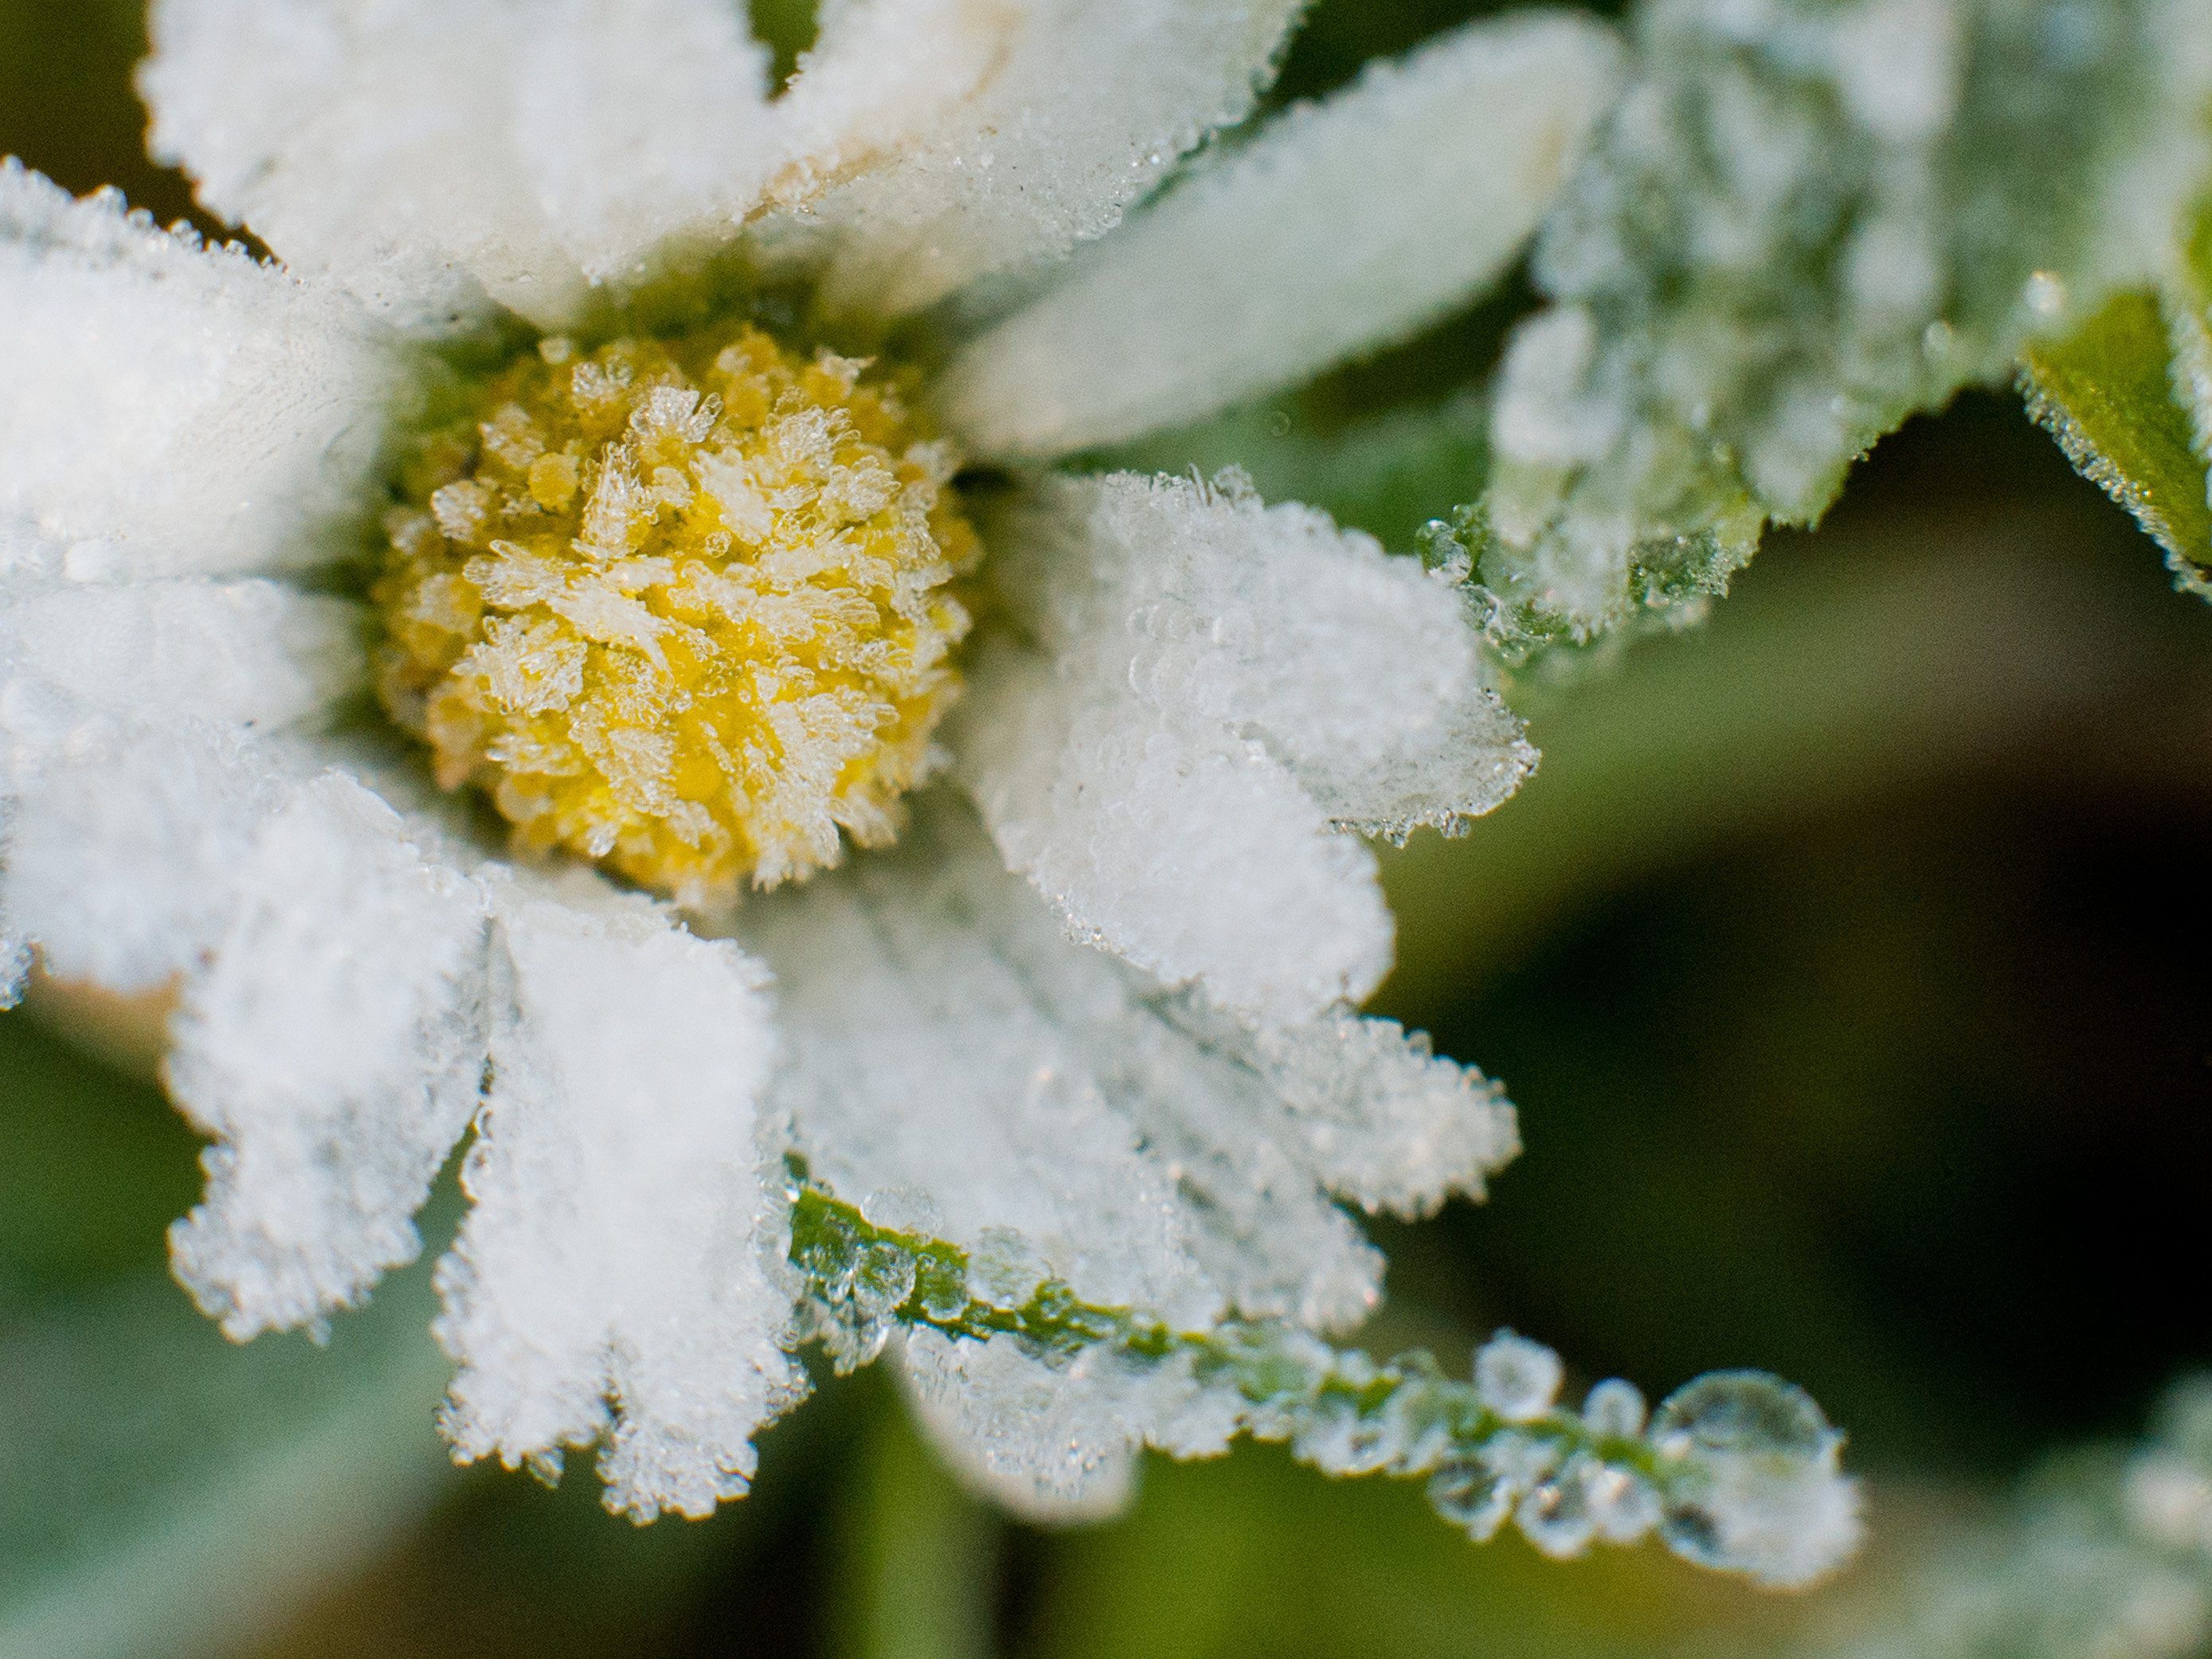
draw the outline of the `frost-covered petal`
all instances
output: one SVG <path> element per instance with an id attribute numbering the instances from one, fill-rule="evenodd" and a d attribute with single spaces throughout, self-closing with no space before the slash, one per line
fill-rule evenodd
<path id="1" fill-rule="evenodd" d="M 396 365 L 354 305 L 232 249 L 207 250 L 190 233 L 160 231 L 111 191 L 80 201 L 11 161 L 0 164 L 0 359 L 7 364 L 9 394 L 0 406 L 0 551 L 49 547 L 73 576 L 130 577 L 291 568 L 329 560 L 328 526 L 343 518 L 376 453 Z"/>
<path id="2" fill-rule="evenodd" d="M 1072 673 L 1003 653 L 977 672 L 963 720 L 960 753 L 966 777 L 1006 859 L 1059 908 L 1075 935 L 1097 942 L 1170 984 L 1197 982 L 1223 1005 L 1278 1022 L 1304 1018 L 1335 1002 L 1364 1000 L 1389 970 L 1394 931 L 1369 850 L 1335 830 L 1289 771 L 1260 744 L 1221 729 L 1193 731 L 1122 689 L 1107 664 Z"/>
<path id="3" fill-rule="evenodd" d="M 1262 1087 L 1279 1103 L 1303 1161 L 1328 1190 L 1366 1209 L 1417 1218 L 1431 1212 L 1448 1195 L 1482 1196 L 1486 1177 L 1516 1156 L 1520 1146 L 1516 1114 L 1497 1084 L 1434 1052 L 1425 1033 L 1407 1031 L 1395 1022 L 1334 1010 L 1317 1020 L 1294 1026 L 1249 1029 L 1188 1006 L 1176 1018 L 1190 1035 L 1251 1066 Z"/>
<path id="4" fill-rule="evenodd" d="M 188 720 L 275 730 L 311 722 L 359 689 L 365 673 L 364 621 L 356 605 L 261 580 L 214 581 L 188 578 L 124 584 L 18 580 L 0 585 L 0 702 L 56 693 L 77 710 L 130 714 L 158 720 Z M 33 741 L 34 732 L 9 722 L 17 741 Z"/>
<path id="5" fill-rule="evenodd" d="M 925 797 L 900 847 L 745 909 L 742 932 L 775 969 L 789 1064 L 776 1084 L 799 1143 L 833 1190 L 925 1202 L 945 1237 L 976 1247 L 994 1228 L 1018 1234 L 1047 1270 L 1090 1297 L 1195 1322 L 1209 1318 L 1224 1298 L 1243 1312 L 1331 1326 L 1358 1318 L 1372 1304 L 1379 1260 L 1331 1203 L 1312 1123 L 1368 1113 L 1370 1079 L 1322 1073 L 1323 1053 L 1302 1057 L 1306 1080 L 1286 1091 L 1241 1024 L 1197 1017 L 1187 1000 L 1067 938 L 1024 882 L 1006 872 L 969 814 L 951 798 Z M 1479 1188 L 1481 1165 L 1438 1135 L 1434 1165 L 1405 1179 L 1455 1191 Z M 1498 1129 L 1485 1095 L 1463 1099 L 1486 1140 Z"/>
<path id="6" fill-rule="evenodd" d="M 395 324 L 434 331 L 483 310 L 487 295 L 545 325 L 565 320 L 592 281 L 626 272 L 658 240 L 726 219 L 751 205 L 776 162 L 765 118 L 767 53 L 749 37 L 738 8 L 713 0 L 383 0 L 348 6 L 321 0 L 158 0 L 149 15 L 155 52 L 140 74 L 156 155 L 190 171 L 208 208 L 254 230 L 295 268 L 331 272 Z"/>
<path id="7" fill-rule="evenodd" d="M 778 202 L 799 204 L 921 142 L 947 112 L 964 102 L 1004 60 L 1019 21 L 1015 10 L 1000 0 L 829 0 L 819 8 L 817 36 L 771 110 L 780 150 L 787 158 L 770 191 Z"/>
<path id="8" fill-rule="evenodd" d="M 170 1235 L 177 1275 L 233 1339 L 314 1322 L 362 1297 L 385 1270 L 412 1259 L 421 1246 L 411 1218 L 473 1112 L 483 1073 L 483 909 L 476 884 L 424 858 L 391 809 L 354 781 L 334 772 L 307 786 L 262 827 L 238 880 L 241 896 L 209 964 L 186 981 L 165 1072 L 172 1098 L 217 1144 L 204 1152 L 207 1197 Z"/>
<path id="9" fill-rule="evenodd" d="M 924 798 L 900 847 L 745 908 L 742 931 L 776 972 L 781 1024 L 791 1056 L 775 1091 L 816 1175 L 895 1225 L 923 1225 L 972 1249 L 996 1299 L 1017 1301 L 1048 1273 L 1092 1298 L 1203 1324 L 1223 1308 L 1331 1327 L 1355 1322 L 1376 1304 L 1382 1259 L 1325 1194 L 1329 1153 L 1315 1126 L 1382 1118 L 1374 1078 L 1326 1069 L 1329 1054 L 1365 1060 L 1358 1045 L 1325 1033 L 1294 1061 L 1264 1058 L 1240 1024 L 1212 1020 L 1105 955 L 1071 943 L 952 799 Z M 1124 1491 L 1128 1453 L 1140 1439 L 1189 1439 L 1170 1401 L 1138 1394 L 1115 1372 L 1044 1368 L 1024 1355 L 907 1342 L 903 1353 L 929 1406 L 923 1416 L 981 1485 L 1027 1512 L 1069 1518 L 1093 1512 Z M 1423 1191 L 1479 1190 L 1485 1158 L 1510 1125 L 1477 1079 L 1459 1097 L 1468 1122 L 1398 1138 L 1396 1178 Z M 1056 1403 L 1041 1418 L 1029 1407 L 1046 1394 Z"/>
<path id="10" fill-rule="evenodd" d="M 1071 925 L 1170 981 L 1198 980 L 1221 1003 L 1285 1024 L 1370 993 L 1389 964 L 1391 928 L 1364 848 L 1334 831 L 1352 827 L 1401 836 L 1421 823 L 1452 828 L 1509 795 L 1535 758 L 1489 685 L 1478 639 L 1451 587 L 1308 508 L 1263 506 L 1238 483 L 1118 476 L 1039 482 L 994 528 L 994 574 L 1041 654 L 1006 649 L 984 665 L 958 735 L 962 771 L 1007 857 L 1060 905 Z"/>
<path id="11" fill-rule="evenodd" d="M 1122 475 L 1050 481 L 1030 490 L 999 539 L 994 574 L 1049 655 L 1063 664 L 1096 652 L 1152 708 L 1255 738 L 1291 769 L 1338 823 L 1394 830 L 1479 815 L 1509 796 L 1536 758 L 1490 685 L 1480 641 L 1458 592 L 1409 558 L 1389 556 L 1365 533 L 1339 529 L 1325 514 L 1294 503 L 1267 507 L 1233 471 L 1207 487 L 1188 479 Z"/>
<path id="12" fill-rule="evenodd" d="M 463 1182 L 474 1204 L 438 1279 L 447 1308 L 436 1330 L 459 1366 L 441 1422 L 459 1457 L 556 1468 L 562 1448 L 606 1440 L 599 1462 L 609 1506 L 647 1519 L 664 1509 L 697 1517 L 744 1490 L 756 1462 L 750 1436 L 793 1395 L 796 1376 L 779 1344 L 789 1309 L 769 1270 L 781 1252 L 780 1175 L 772 1177 L 757 1109 L 774 1054 L 770 1008 L 760 967 L 731 945 L 696 939 L 650 906 L 579 873 L 558 884 L 519 884 L 498 896 L 491 1004 L 491 1085 Z"/>
<path id="13" fill-rule="evenodd" d="M 1009 0 L 999 9 L 1012 23 L 998 61 L 975 94 L 951 110 L 919 143 L 809 205 L 810 218 L 837 238 L 830 292 L 841 301 L 902 312 L 927 305 L 979 276 L 1053 255 L 1103 231 L 1206 132 L 1245 115 L 1304 0 Z"/>
<path id="14" fill-rule="evenodd" d="M 900 1369 L 917 1415 L 932 1438 L 967 1484 L 1032 1523 L 1062 1524 L 1106 1518 L 1123 1510 L 1133 1496 L 1141 1429 L 1129 1424 L 1111 1387 L 1027 1355 L 1010 1336 L 979 1342 L 951 1340 L 925 1327 L 905 1334 L 899 1347 Z"/>
<path id="15" fill-rule="evenodd" d="M 83 738 L 17 778 L 7 809 L 6 860 L 0 870 L 0 905 L 20 935 L 39 945 L 46 968 L 59 979 L 85 979 L 123 993 L 155 988 L 195 965 L 222 935 L 260 823 L 279 808 L 302 768 L 299 757 L 217 730 L 173 726 L 112 726 Z"/>
<path id="16" fill-rule="evenodd" d="M 539 0 L 513 24 L 524 40 L 516 64 L 513 143 L 554 240 L 591 282 L 639 272 L 642 257 L 665 238 L 725 223 L 750 207 L 778 160 L 765 98 L 769 53 L 749 36 L 742 8 L 720 0 Z"/>
<path id="17" fill-rule="evenodd" d="M 947 371 L 940 404 L 951 424 L 976 453 L 1041 458 L 1127 438 L 1296 382 L 1340 359 L 1414 331 L 1493 280 L 1522 246 L 1616 87 L 1620 54 L 1611 33 L 1589 20 L 1541 13 L 1474 25 L 1443 36 L 1402 62 L 1377 62 L 1346 91 L 1289 112 L 1249 144 L 1206 163 L 1093 250 L 1058 287 L 965 347 Z"/>
<path id="18" fill-rule="evenodd" d="M 879 1195 L 919 1195 L 928 1203 L 931 1225 L 957 1243 L 978 1244 L 994 1227 L 1018 1232 L 1047 1270 L 1100 1299 L 1203 1321 L 1218 1311 L 1219 1296 L 1190 1256 L 1189 1223 L 1170 1174 L 1146 1153 L 1134 1128 L 1101 1091 L 1097 1055 L 1057 1006 L 1045 1000 L 993 937 L 1009 922 L 1006 901 L 1035 910 L 1035 898 L 983 860 L 982 876 L 1002 891 L 972 894 L 974 871 L 928 867 L 946 854 L 972 861 L 976 852 L 926 828 L 895 850 L 748 908 L 742 932 L 776 972 L 781 1030 L 789 1057 L 774 1091 L 817 1175 L 864 1205 Z"/>

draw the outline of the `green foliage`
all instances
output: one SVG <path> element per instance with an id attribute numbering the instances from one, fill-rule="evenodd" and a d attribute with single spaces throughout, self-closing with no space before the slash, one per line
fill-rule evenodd
<path id="1" fill-rule="evenodd" d="M 2177 398 L 2172 334 L 2166 310 L 2154 293 L 2134 289 L 2116 296 L 2082 327 L 2066 337 L 2028 350 L 2020 379 L 2032 413 L 2051 434 L 2076 467 L 2124 507 L 2162 547 L 2177 574 L 2187 580 L 2212 561 L 2212 505 L 2208 505 L 2206 466 L 2196 446 L 2189 412 Z"/>
<path id="2" fill-rule="evenodd" d="M 1939 407 L 1963 386 L 2005 378 L 2028 340 L 2090 313 L 2117 283 L 2141 280 L 2161 264 L 2181 203 L 2203 172 L 2196 113 L 2206 94 L 2203 9 L 2175 0 L 2097 0 L 2058 9 L 2035 0 L 1955 0 L 1920 6 L 1780 0 L 1750 7 L 1686 0 L 1638 14 L 1642 68 L 1547 223 L 1535 258 L 1537 284 L 1553 303 L 1516 335 L 1498 391 L 1490 486 L 1452 527 L 1500 648 L 1513 656 L 1674 612 L 1724 588 L 1769 520 L 1810 524 L 1830 505 L 1851 461 L 1911 412 Z"/>
<path id="3" fill-rule="evenodd" d="M 426 1330 L 431 1306 L 426 1272 L 407 1275 L 323 1349 L 299 1335 L 238 1346 L 227 1342 L 166 1274 L 161 1231 L 196 1189 L 195 1140 L 152 1086 L 85 1061 L 17 1013 L 0 1016 L 0 1659 L 71 1659 L 209 1651 L 230 1644 L 321 1575 L 415 1518 L 436 1492 L 446 1462 L 429 1420 L 447 1368 Z"/>

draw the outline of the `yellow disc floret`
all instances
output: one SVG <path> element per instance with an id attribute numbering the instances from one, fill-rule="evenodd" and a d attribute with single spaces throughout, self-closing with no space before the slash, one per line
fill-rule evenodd
<path id="1" fill-rule="evenodd" d="M 820 352 L 808 361 L 747 324 L 674 339 L 622 339 L 586 353 L 553 337 L 489 380 L 460 422 L 430 434 L 409 460 L 374 594 L 385 626 L 379 689 L 396 720 L 430 744 L 441 784 L 482 786 L 527 849 L 566 848 L 687 901 L 800 877 L 838 861 L 842 832 L 863 847 L 887 843 L 896 828 L 896 801 L 928 766 L 932 732 L 958 684 L 950 656 L 969 620 L 947 585 L 974 565 L 978 544 L 949 486 L 955 459 L 865 363 Z"/>

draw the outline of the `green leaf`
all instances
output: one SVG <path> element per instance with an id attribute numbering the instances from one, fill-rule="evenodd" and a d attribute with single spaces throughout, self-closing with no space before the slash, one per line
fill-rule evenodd
<path id="1" fill-rule="evenodd" d="M 419 1513 L 450 1476 L 432 1419 L 448 1367 L 430 1339 L 427 1267 L 386 1285 L 368 1312 L 343 1317 L 327 1349 L 294 1335 L 236 1346 L 225 1340 L 167 1274 L 163 1231 L 198 1193 L 198 1142 L 153 1086 L 85 1057 L 20 1012 L 0 1016 L 0 1659 L 167 1659 L 229 1650 L 288 1612 L 298 1598 Z"/>
<path id="2" fill-rule="evenodd" d="M 2174 362 L 2167 313 L 2154 294 L 2136 289 L 2118 295 L 2078 331 L 2027 353 L 2020 380 L 2032 414 L 2051 433 L 2075 466 L 2124 507 L 2166 552 L 2169 563 L 2184 580 L 2212 562 L 2212 505 L 2208 505 L 2206 467 L 2197 448 L 2190 412 L 2176 398 Z"/>
<path id="3" fill-rule="evenodd" d="M 448 1367 L 428 1337 L 427 1272 L 386 1285 L 368 1312 L 344 1319 L 327 1350 L 301 1336 L 265 1338 L 245 1347 L 228 1344 L 165 1274 L 149 1271 L 0 1323 L 0 1659 L 164 1659 L 229 1651 L 284 1616 L 300 1598 L 412 1521 L 453 1477 L 432 1421 Z"/>
<path id="4" fill-rule="evenodd" d="M 1912 412 L 1939 407 L 1966 385 L 2005 380 L 2029 340 L 2078 325 L 2118 289 L 2147 282 L 2164 268 L 2187 195 L 2206 174 L 2204 55 L 2191 47 L 2212 24 L 2204 0 L 2082 0 L 2061 13 L 2033 0 L 1779 0 L 1750 8 L 1721 0 L 1677 0 L 1639 9 L 1640 69 L 1546 226 L 1534 261 L 1536 285 L 1553 303 L 1516 331 L 1498 382 L 1492 431 L 1496 460 L 1486 495 L 1460 514 L 1456 537 L 1487 605 L 1492 639 L 1510 658 L 1640 622 L 1670 622 L 1725 587 L 1769 520 L 1810 524 L 1831 504 L 1851 462 Z"/>

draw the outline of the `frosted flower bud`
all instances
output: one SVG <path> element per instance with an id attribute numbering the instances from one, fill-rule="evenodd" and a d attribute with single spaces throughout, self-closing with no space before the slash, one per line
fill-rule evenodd
<path id="1" fill-rule="evenodd" d="M 1562 1381 L 1563 1369 L 1559 1356 L 1548 1347 L 1508 1330 L 1500 1332 L 1477 1351 L 1474 1364 L 1475 1383 L 1482 1404 L 1510 1422 L 1525 1422 L 1542 1414 L 1554 1404 Z"/>
<path id="2" fill-rule="evenodd" d="M 1781 1587 L 1805 1583 L 1834 1567 L 1854 1550 L 1860 1536 L 1858 1491 L 1838 1467 L 1843 1439 L 1805 1391 L 1765 1373 L 1736 1370 L 1701 1376 L 1662 1402 L 1652 1425 L 1652 1440 L 1671 1469 L 1660 1530 L 1671 1549 L 1686 1559 Z"/>

